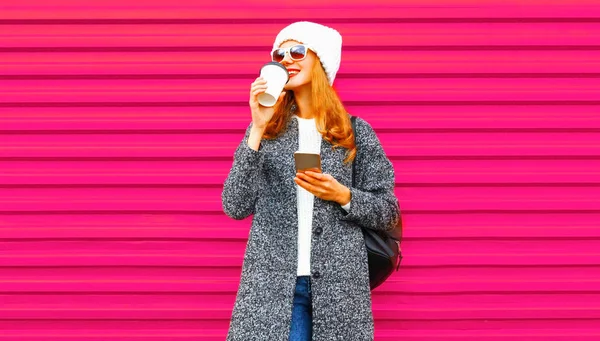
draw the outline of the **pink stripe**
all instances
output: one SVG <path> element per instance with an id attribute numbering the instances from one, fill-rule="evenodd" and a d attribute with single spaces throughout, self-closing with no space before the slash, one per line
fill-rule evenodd
<path id="1" fill-rule="evenodd" d="M 169 186 L 187 185 L 193 187 L 206 186 L 215 187 L 224 180 L 231 167 L 231 161 L 192 161 L 188 162 L 174 161 L 161 163 L 140 161 L 104 161 L 91 168 L 89 162 L 81 161 L 55 162 L 49 170 L 44 162 L 4 162 L 0 161 L 0 167 L 3 171 L 3 183 L 13 185 L 27 185 L 36 184 L 69 186 L 78 184 L 99 186 L 104 185 L 131 185 L 140 184 L 150 186 L 162 185 Z M 490 184 L 502 186 L 537 184 L 546 185 L 593 183 L 598 182 L 600 175 L 589 170 L 600 168 L 600 160 L 573 160 L 568 162 L 551 160 L 503 160 L 499 161 L 479 160 L 463 161 L 461 166 L 452 160 L 393 160 L 398 186 L 404 187 L 437 186 L 462 186 L 470 184 L 481 185 Z M 502 174 L 510 178 L 499 178 Z M 205 172 L 208 167 L 211 171 Z M 432 169 L 439 170 L 433 173 Z"/>
<path id="2" fill-rule="evenodd" d="M 570 79 L 567 83 L 562 79 L 393 79 L 369 80 L 355 80 L 341 79 L 336 82 L 336 87 L 342 100 L 382 101 L 399 101 L 450 100 L 454 101 L 489 100 L 598 100 L 598 95 L 592 86 L 598 83 L 598 79 Z M 191 102 L 215 102 L 219 101 L 240 102 L 247 102 L 251 80 L 217 80 L 171 80 L 167 82 L 163 80 L 79 80 L 0 81 L 0 86 L 7 88 L 0 95 L 8 102 Z"/>
<path id="3" fill-rule="evenodd" d="M 123 18 L 134 19 L 162 18 L 247 19 L 252 12 L 252 19 L 295 18 L 305 18 L 309 20 L 325 20 L 355 18 L 419 18 L 488 17 L 492 18 L 503 17 L 515 18 L 522 17 L 557 17 L 561 18 L 594 17 L 600 9 L 595 0 L 580 0 L 573 6 L 571 1 L 561 0 L 548 2 L 545 6 L 526 4 L 517 0 L 502 2 L 492 1 L 458 0 L 441 7 L 439 1 L 419 2 L 415 0 L 403 2 L 401 6 L 388 0 L 381 0 L 369 3 L 369 13 L 364 13 L 364 4 L 343 2 L 344 4 L 325 6 L 317 0 L 306 1 L 302 6 L 274 6 L 269 2 L 263 2 L 250 6 L 218 6 L 214 3 L 203 3 L 203 7 L 198 6 L 197 0 L 190 0 L 169 6 L 161 0 L 154 0 L 148 3 L 142 8 L 113 0 L 109 3 L 103 2 L 102 7 L 84 7 L 72 0 L 61 2 L 60 5 L 53 3 L 53 7 L 39 6 L 38 0 L 30 0 L 17 6 L 8 7 L 4 11 L 4 19 L 67 19 Z M 347 9 L 342 11 L 337 6 Z M 314 7 L 320 8 L 315 12 Z"/>
<path id="4" fill-rule="evenodd" d="M 0 266 L 13 266 L 17 267 L 26 266 L 69 266 L 74 267 L 87 266 L 91 267 L 102 266 L 183 266 L 206 267 L 241 267 L 243 260 L 243 256 L 238 254 L 211 256 L 185 253 L 175 254 L 166 251 L 160 252 L 133 253 L 129 251 L 111 253 L 110 255 L 93 253 L 53 253 L 12 255 L 8 256 L 0 255 Z M 564 266 L 579 265 L 592 266 L 598 264 L 600 257 L 594 254 L 580 253 L 560 254 L 560 258 L 549 258 L 548 253 L 528 253 L 524 254 L 504 253 L 499 253 L 441 254 L 418 254 L 418 247 L 402 247 L 410 256 L 403 260 L 403 265 L 409 267 L 435 264 L 439 266 L 530 266 Z M 591 285 L 590 290 L 598 286 Z"/>
<path id="5" fill-rule="evenodd" d="M 22 213 L 1 216 L 5 225 L 1 232 L 3 238 L 146 238 L 224 238 L 219 227 L 225 224 L 229 227 L 228 239 L 247 239 L 249 219 L 231 222 L 224 214 L 220 215 L 205 216 L 194 214 L 167 214 L 153 215 L 131 214 L 79 214 L 71 216 L 61 214 L 43 215 Z M 535 238 L 539 237 L 554 238 L 568 237 L 575 238 L 585 238 L 594 237 L 597 233 L 595 221 L 600 218 L 599 213 L 582 215 L 553 212 L 547 212 L 542 216 L 520 212 L 513 214 L 498 213 L 458 214 L 451 212 L 439 214 L 414 213 L 403 209 L 406 228 L 405 234 L 407 238 L 431 238 L 435 239 L 448 238 Z M 514 223 L 517 218 L 518 213 L 518 224 Z M 568 224 L 570 228 L 563 228 Z M 474 222 L 472 216 L 477 218 Z"/>
<path id="6" fill-rule="evenodd" d="M 220 196 L 221 188 L 207 188 L 200 191 L 193 188 L 78 188 L 49 188 L 45 189 L 27 188 L 18 188 L 0 194 L 0 202 L 4 211 L 71 210 L 96 210 L 100 208 L 108 210 L 186 210 L 221 211 L 221 202 L 215 199 Z M 429 211 L 434 210 L 442 211 L 513 210 L 583 210 L 600 211 L 600 192 L 597 187 L 503 187 L 478 187 L 396 188 L 396 194 L 403 199 L 402 203 L 405 210 Z M 57 201 L 56 197 L 66 196 L 63 200 Z M 528 201 L 525 206 L 519 200 Z"/>
<path id="7" fill-rule="evenodd" d="M 140 135 L 112 135 L 108 134 L 96 135 L 44 135 L 34 136 L 13 134 L 0 137 L 0 143 L 4 146 L 0 151 L 0 156 L 5 157 L 46 156 L 44 157 L 89 156 L 91 152 L 96 157 L 137 156 L 186 156 L 191 157 L 216 156 L 229 157 L 240 143 L 239 134 L 161 135 L 144 134 Z M 599 147 L 598 133 L 580 133 L 576 134 L 554 133 L 530 133 L 514 134 L 509 141 L 502 138 L 502 134 L 498 135 L 486 133 L 424 133 L 422 134 L 380 134 L 380 139 L 386 152 L 391 156 L 458 155 L 595 155 Z"/>
<path id="8" fill-rule="evenodd" d="M 478 105 L 446 106 L 448 105 L 432 105 L 414 106 L 405 105 L 389 106 L 345 106 L 350 113 L 364 118 L 376 129 L 390 128 L 403 129 L 445 128 L 449 129 L 469 127 L 473 129 L 480 128 L 600 128 L 600 122 L 597 118 L 598 106 L 530 105 L 526 106 L 512 105 L 508 106 Z M 26 130 L 103 129 L 209 129 L 222 130 L 224 122 L 228 128 L 244 131 L 250 123 L 250 114 L 236 107 L 146 107 L 130 108 L 124 107 L 102 108 L 85 108 L 85 116 L 81 116 L 82 108 L 14 108 L 3 108 L 0 117 L 0 125 L 3 130 Z M 567 113 L 570 120 L 564 120 Z M 486 112 L 485 117 L 480 112 Z"/>
<path id="9" fill-rule="evenodd" d="M 133 259 L 137 256 L 144 258 L 168 253 L 170 258 L 174 259 L 187 255 L 193 258 L 208 258 L 235 257 L 244 253 L 246 241 L 242 239 L 232 240 L 170 241 L 147 241 L 140 243 L 133 241 L 96 241 L 92 243 L 85 241 L 29 241 L 26 246 L 18 243 L 6 243 L 3 248 L 4 255 L 9 254 L 16 259 L 27 256 L 32 258 L 49 257 L 65 258 L 82 256 L 91 259 L 106 260 L 113 259 L 118 255 Z M 506 256 L 506 261 L 515 260 L 525 256 L 541 257 L 551 249 L 553 253 L 564 255 L 566 261 L 573 261 L 578 255 L 589 254 L 590 260 L 581 260 L 581 264 L 592 264 L 588 262 L 600 258 L 600 255 L 592 255 L 597 248 L 596 240 L 531 240 L 526 243 L 520 241 L 510 240 L 481 239 L 476 242 L 469 240 L 446 240 L 444 250 L 439 250 L 439 243 L 408 239 L 403 247 L 411 256 L 406 260 L 424 258 L 437 259 L 447 257 L 462 259 L 488 253 L 490 257 L 482 262 L 494 261 Z M 535 282 L 522 281 L 523 290 L 529 290 L 526 286 L 535 285 Z M 426 288 L 415 287 L 410 290 L 421 291 Z M 516 279 L 504 279 L 508 282 L 519 281 Z M 572 283 L 572 285 L 579 285 L 583 283 Z M 456 290 L 461 289 L 459 285 Z"/>
<path id="10" fill-rule="evenodd" d="M 237 25 L 209 25 L 153 25 L 132 27 L 121 25 L 89 26 L 82 27 L 65 25 L 48 28 L 40 25 L 32 26 L 8 26 L 6 32 L 11 32 L 3 38 L 3 47 L 28 47 L 107 46 L 200 46 L 204 45 L 228 48 L 235 45 L 262 46 L 269 51 L 273 38 L 272 34 L 281 28 L 281 24 L 255 25 L 244 26 L 242 33 Z M 336 26 L 340 33 L 349 37 L 344 40 L 344 46 L 361 45 L 375 46 L 404 45 L 541 45 L 566 45 L 599 44 L 600 38 L 596 33 L 600 28 L 600 23 L 568 23 L 558 26 L 554 23 L 508 24 L 495 24 L 491 30 L 489 24 L 479 23 L 453 24 L 450 32 L 446 23 L 426 23 L 420 24 L 408 23 L 406 24 L 384 24 L 362 27 L 355 24 L 340 24 Z M 486 34 L 472 34 L 486 30 Z"/>
<path id="11" fill-rule="evenodd" d="M 502 72 L 496 68 L 501 67 L 516 71 L 533 72 L 538 69 L 519 68 L 521 64 L 534 66 L 538 64 L 571 64 L 584 63 L 593 65 L 598 63 L 600 52 L 596 51 L 559 50 L 550 51 L 451 51 L 450 45 L 448 51 L 438 51 L 434 53 L 427 51 L 410 51 L 375 53 L 371 51 L 343 51 L 343 62 L 339 71 L 368 73 L 371 67 L 379 70 L 377 63 L 388 63 L 403 72 L 422 72 L 428 68 L 412 71 L 412 65 L 420 65 L 439 68 L 434 72 L 460 72 L 454 68 L 447 69 L 448 64 L 470 65 L 472 69 L 465 69 L 465 72 Z M 122 63 L 131 63 L 143 65 L 154 63 L 160 64 L 166 67 L 170 64 L 189 64 L 220 63 L 221 67 L 217 69 L 202 69 L 208 73 L 233 74 L 233 69 L 225 67 L 235 60 L 237 66 L 245 70 L 252 70 L 269 56 L 270 44 L 263 48 L 258 46 L 253 50 L 245 52 L 242 60 L 238 59 L 239 53 L 235 51 L 179 52 L 159 53 L 155 52 L 139 53 L 115 53 L 101 52 L 85 55 L 79 53 L 55 52 L 50 54 L 42 53 L 4 53 L 0 65 L 7 63 L 11 65 L 28 64 L 82 64 L 91 68 L 86 71 L 94 71 L 96 67 L 113 67 Z M 542 69 L 543 72 L 560 72 L 564 69 Z M 355 63 L 363 65 L 358 69 L 347 69 Z M 127 74 L 139 73 L 135 68 L 127 71 Z M 162 72 L 160 68 L 151 73 Z M 10 72 L 9 68 L 2 72 Z M 494 67 L 490 68 L 490 62 Z"/>

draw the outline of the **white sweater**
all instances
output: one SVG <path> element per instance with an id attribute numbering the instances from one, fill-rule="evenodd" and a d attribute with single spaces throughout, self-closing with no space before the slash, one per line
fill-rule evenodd
<path id="1" fill-rule="evenodd" d="M 310 275 L 310 263 L 313 209 L 314 201 L 314 195 L 298 185 L 297 186 L 297 204 L 298 220 L 298 259 L 297 276 L 306 276 Z M 320 154 L 320 150 L 322 137 L 316 127 L 316 123 L 314 118 L 308 119 L 302 118 L 296 115 L 292 115 L 298 120 L 299 132 L 299 147 L 298 151 L 302 152 L 315 153 Z M 347 205 L 340 206 L 348 212 L 350 208 L 350 201 Z"/>

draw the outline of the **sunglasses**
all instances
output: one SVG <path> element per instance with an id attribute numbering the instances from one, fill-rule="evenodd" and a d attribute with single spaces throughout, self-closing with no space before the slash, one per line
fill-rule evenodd
<path id="1" fill-rule="evenodd" d="M 276 62 L 280 62 L 284 60 L 287 52 L 293 61 L 300 61 L 306 58 L 307 53 L 310 46 L 303 44 L 298 44 L 296 45 L 290 46 L 286 48 L 279 48 L 272 51 L 271 55 L 272 61 Z"/>

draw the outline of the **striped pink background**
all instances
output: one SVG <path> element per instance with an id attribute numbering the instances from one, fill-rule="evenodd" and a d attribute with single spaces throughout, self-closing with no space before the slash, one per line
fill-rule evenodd
<path id="1" fill-rule="evenodd" d="M 249 123 L 248 91 L 279 30 L 295 20 L 312 20 L 337 28 L 344 36 L 343 60 L 335 86 L 350 112 L 371 122 L 396 169 L 397 193 L 405 220 L 404 267 L 372 295 L 377 340 L 443 340 L 480 341 L 502 340 L 591 341 L 600 337 L 600 1 L 582 1 L 450 0 L 369 1 L 362 3 L 304 0 L 289 6 L 280 1 L 162 1 L 106 0 L 83 6 L 79 0 L 43 1 L 3 1 L 0 11 L 0 341 L 117 340 L 225 340 L 251 220 L 235 221 L 222 214 L 220 189 L 231 165 L 233 153 Z"/>

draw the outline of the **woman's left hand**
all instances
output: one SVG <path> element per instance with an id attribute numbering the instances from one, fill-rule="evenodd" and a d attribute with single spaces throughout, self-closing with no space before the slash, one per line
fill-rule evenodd
<path id="1" fill-rule="evenodd" d="M 344 205 L 350 202 L 351 196 L 350 189 L 340 183 L 330 174 L 307 170 L 305 171 L 297 172 L 294 181 L 300 186 L 319 198 L 325 200 L 337 202 L 341 205 Z"/>

